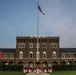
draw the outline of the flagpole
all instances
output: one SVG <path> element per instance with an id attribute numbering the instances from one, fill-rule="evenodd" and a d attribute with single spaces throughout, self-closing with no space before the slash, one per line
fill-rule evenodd
<path id="1" fill-rule="evenodd" d="M 38 7 L 39 3 L 37 3 L 37 62 L 39 62 L 39 16 Z"/>
<path id="2" fill-rule="evenodd" d="M 38 10 L 44 15 L 45 15 L 41 9 L 39 5 L 39 3 L 37 3 L 37 63 L 39 60 L 40 55 L 39 50 L 39 14 Z"/>
<path id="3" fill-rule="evenodd" d="M 36 52 L 37 58 L 37 64 L 38 64 L 40 56 L 39 49 L 40 45 L 39 44 L 39 11 L 44 15 L 45 15 L 41 9 L 39 5 L 39 3 L 37 3 L 37 54 Z M 39 69 L 37 69 L 37 75 L 39 73 Z"/>
<path id="4" fill-rule="evenodd" d="M 38 64 L 39 61 L 39 12 L 38 12 L 38 5 L 39 5 L 39 3 L 37 3 L 37 53 L 36 53 L 36 56 L 37 56 L 37 64 Z M 39 74 L 39 70 L 38 67 L 37 67 L 37 74 Z M 39 66 L 37 65 L 37 66 Z"/>

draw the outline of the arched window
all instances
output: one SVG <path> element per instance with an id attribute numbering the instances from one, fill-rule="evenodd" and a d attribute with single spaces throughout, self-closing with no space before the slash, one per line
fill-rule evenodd
<path id="1" fill-rule="evenodd" d="M 76 52 L 74 55 L 75 59 L 76 57 Z"/>
<path id="2" fill-rule="evenodd" d="M 57 56 L 56 51 L 53 51 L 53 55 L 52 56 L 53 58 L 57 58 Z"/>
<path id="3" fill-rule="evenodd" d="M 44 50 L 43 54 L 43 58 L 47 58 L 47 54 Z"/>
<path id="4" fill-rule="evenodd" d="M 21 50 L 19 53 L 19 57 L 20 59 L 23 58 L 23 52 Z"/>
<path id="5" fill-rule="evenodd" d="M 10 53 L 10 58 L 14 58 L 14 54 L 12 53 Z"/>
<path id="6" fill-rule="evenodd" d="M 33 58 L 33 53 L 32 50 L 29 54 L 29 58 Z"/>
<path id="7" fill-rule="evenodd" d="M 5 52 L 3 55 L 3 58 L 7 58 L 7 54 Z"/>

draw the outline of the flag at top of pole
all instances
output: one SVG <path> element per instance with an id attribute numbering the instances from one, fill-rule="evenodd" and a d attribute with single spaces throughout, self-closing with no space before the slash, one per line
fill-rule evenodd
<path id="1" fill-rule="evenodd" d="M 39 2 L 38 4 L 38 10 L 44 15 L 45 15 L 41 9 L 40 5 L 39 7 Z"/>

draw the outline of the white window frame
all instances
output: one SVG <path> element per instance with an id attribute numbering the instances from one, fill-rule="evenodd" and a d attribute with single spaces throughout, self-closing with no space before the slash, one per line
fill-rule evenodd
<path id="1" fill-rule="evenodd" d="M 46 43 L 43 43 L 42 46 L 43 48 L 46 48 Z M 45 47 L 44 46 L 45 44 Z"/>
<path id="2" fill-rule="evenodd" d="M 25 48 L 25 43 L 18 43 L 18 48 Z"/>
<path id="3" fill-rule="evenodd" d="M 31 52 L 33 51 L 29 52 L 29 58 L 33 58 L 33 52 Z M 32 54 L 32 57 L 30 57 L 30 54 Z"/>
<path id="4" fill-rule="evenodd" d="M 51 43 L 51 48 L 54 48 L 54 43 Z"/>
<path id="5" fill-rule="evenodd" d="M 25 43 L 22 43 L 22 48 L 25 48 Z"/>
<path id="6" fill-rule="evenodd" d="M 57 43 L 54 43 L 54 48 L 58 48 L 58 47 Z M 55 47 L 55 45 L 56 45 L 56 46 Z"/>
<path id="7" fill-rule="evenodd" d="M 3 56 L 3 58 L 7 58 L 7 53 L 4 53 Z"/>
<path id="8" fill-rule="evenodd" d="M 74 53 L 74 58 L 76 58 L 76 53 Z"/>
<path id="9" fill-rule="evenodd" d="M 18 43 L 18 48 L 21 48 L 21 43 Z"/>
<path id="10" fill-rule="evenodd" d="M 47 58 L 47 54 L 44 50 L 43 54 L 43 58 L 46 59 Z M 44 56 L 45 53 L 45 58 Z"/>
<path id="11" fill-rule="evenodd" d="M 52 59 L 56 59 L 57 58 L 57 54 L 56 51 L 53 51 L 52 57 L 54 58 Z"/>
<path id="12" fill-rule="evenodd" d="M 65 53 L 61 53 L 61 58 L 65 58 Z"/>
<path id="13" fill-rule="evenodd" d="M 51 48 L 58 48 L 58 44 L 56 43 L 51 43 Z M 56 46 L 55 47 L 55 45 L 56 45 Z"/>
<path id="14" fill-rule="evenodd" d="M 20 51 L 19 54 L 19 58 L 22 59 L 23 57 L 23 51 Z"/>
<path id="15" fill-rule="evenodd" d="M 14 58 L 14 53 L 10 53 L 10 58 Z"/>
<path id="16" fill-rule="evenodd" d="M 29 48 L 33 48 L 33 43 L 30 43 L 29 46 Z"/>
<path id="17" fill-rule="evenodd" d="M 68 58 L 72 58 L 71 57 L 71 53 L 68 53 Z M 69 56 L 70 54 L 70 57 Z"/>

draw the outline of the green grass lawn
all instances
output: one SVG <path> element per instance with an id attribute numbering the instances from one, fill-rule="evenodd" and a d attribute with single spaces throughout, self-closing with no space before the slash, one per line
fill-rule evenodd
<path id="1" fill-rule="evenodd" d="M 49 75 L 76 75 L 76 71 L 54 71 L 54 72 Z"/>
<path id="2" fill-rule="evenodd" d="M 76 71 L 54 71 L 54 72 L 49 75 L 76 75 Z M 23 72 L 17 71 L 0 71 L 0 75 L 25 75 Z"/>
<path id="3" fill-rule="evenodd" d="M 22 73 L 24 72 L 16 71 L 0 71 L 0 75 L 26 75 Z"/>

